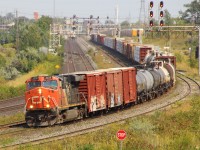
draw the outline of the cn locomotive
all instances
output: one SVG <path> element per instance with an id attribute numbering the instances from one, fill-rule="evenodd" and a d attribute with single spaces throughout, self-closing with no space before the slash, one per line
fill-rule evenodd
<path id="1" fill-rule="evenodd" d="M 48 126 L 72 120 L 80 119 L 98 113 L 107 112 L 114 109 L 122 108 L 128 105 L 132 105 L 144 102 L 145 101 L 150 100 L 161 95 L 174 85 L 175 81 L 175 71 L 174 67 L 170 62 L 154 61 L 152 66 L 147 69 L 137 70 L 136 68 L 132 67 L 112 68 L 92 71 L 78 72 L 67 74 L 63 74 L 52 76 L 43 75 L 30 78 L 26 81 L 25 104 L 25 118 L 27 125 L 31 127 L 40 126 Z"/>

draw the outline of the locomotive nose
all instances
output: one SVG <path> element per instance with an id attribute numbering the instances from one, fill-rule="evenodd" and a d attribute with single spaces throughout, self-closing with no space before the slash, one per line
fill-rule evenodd
<path id="1" fill-rule="evenodd" d="M 29 91 L 29 93 L 26 98 L 27 100 L 26 109 L 49 109 L 51 108 L 51 104 L 52 98 L 51 93 L 46 89 L 39 87 L 41 88 L 34 89 L 36 90 Z"/>

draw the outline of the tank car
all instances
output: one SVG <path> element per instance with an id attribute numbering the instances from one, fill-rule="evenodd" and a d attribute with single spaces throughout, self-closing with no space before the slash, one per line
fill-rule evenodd
<path id="1" fill-rule="evenodd" d="M 169 88 L 173 86 L 175 82 L 175 70 L 173 65 L 169 63 L 164 63 L 161 61 L 155 61 L 151 63 L 155 63 L 157 65 L 154 65 L 146 70 L 138 70 L 137 73 L 136 77 L 137 85 L 138 101 L 139 103 L 143 102 L 147 100 L 150 100 L 166 92 Z"/>
<path id="2" fill-rule="evenodd" d="M 138 70 L 137 73 L 136 77 L 137 85 L 138 98 L 138 102 L 142 102 L 146 100 L 151 99 L 151 92 L 154 82 L 152 74 L 149 71 L 145 70 Z"/>

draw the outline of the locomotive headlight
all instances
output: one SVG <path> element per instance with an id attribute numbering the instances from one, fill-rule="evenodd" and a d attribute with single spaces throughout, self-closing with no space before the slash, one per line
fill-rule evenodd
<path id="1" fill-rule="evenodd" d="M 42 94 L 42 89 L 39 89 L 38 92 L 40 94 Z"/>
<path id="2" fill-rule="evenodd" d="M 48 104 L 45 106 L 48 108 L 50 108 L 50 105 Z"/>
<path id="3" fill-rule="evenodd" d="M 30 105 L 30 109 L 34 108 L 33 107 L 33 105 Z"/>

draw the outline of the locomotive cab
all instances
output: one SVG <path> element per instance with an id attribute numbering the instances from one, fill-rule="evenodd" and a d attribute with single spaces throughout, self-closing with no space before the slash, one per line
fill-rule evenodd
<path id="1" fill-rule="evenodd" d="M 61 87 L 60 89 L 60 79 L 54 76 L 48 77 L 50 76 L 36 76 L 38 77 L 33 77 L 26 81 L 25 103 L 25 107 L 26 111 L 25 119 L 29 127 L 30 126 L 42 126 L 52 124 L 54 124 L 56 121 L 57 112 L 56 111 L 58 107 L 58 103 L 60 98 Z"/>

